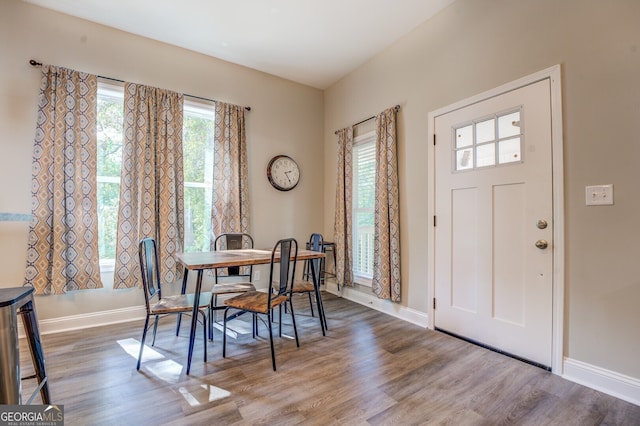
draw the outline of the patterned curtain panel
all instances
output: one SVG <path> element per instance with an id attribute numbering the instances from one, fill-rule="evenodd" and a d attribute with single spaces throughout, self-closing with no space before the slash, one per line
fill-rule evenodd
<path id="1" fill-rule="evenodd" d="M 334 236 L 336 260 L 336 282 L 345 286 L 353 286 L 352 251 L 352 163 L 353 141 L 353 129 L 350 127 L 338 131 L 338 156 L 336 187 L 336 200 L 334 230 Z"/>
<path id="2" fill-rule="evenodd" d="M 43 65 L 32 167 L 32 206 L 33 220 L 30 227 L 25 284 L 35 287 L 36 294 L 61 294 L 74 290 L 98 288 L 102 287 L 99 268 L 96 181 L 97 159 L 96 113 L 97 97 L 97 76 L 48 65 Z"/>
<path id="3" fill-rule="evenodd" d="M 169 91 L 131 83 L 125 83 L 124 134 L 114 282 L 114 288 L 129 288 L 140 284 L 140 273 L 138 257 L 138 245 L 141 238 L 154 237 L 157 244 L 161 279 L 165 282 L 175 282 L 181 272 L 173 254 L 182 251 L 184 226 L 184 185 L 182 135 L 183 119 L 183 95 Z"/>
<path id="4" fill-rule="evenodd" d="M 249 232 L 248 168 L 247 159 L 245 120 L 245 112 L 244 107 L 218 102 L 215 102 L 215 127 L 212 208 L 211 216 L 213 236 L 211 240 L 212 249 L 216 236 L 222 233 L 235 232 Z"/>
<path id="5" fill-rule="evenodd" d="M 394 302 L 401 302 L 400 261 L 399 202 L 396 124 L 397 106 L 384 111 L 376 117 L 376 177 L 374 225 L 375 238 L 372 289 L 378 298 L 389 299 Z"/>

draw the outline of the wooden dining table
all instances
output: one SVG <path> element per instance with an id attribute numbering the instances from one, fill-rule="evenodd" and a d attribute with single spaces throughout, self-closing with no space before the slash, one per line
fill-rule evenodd
<path id="1" fill-rule="evenodd" d="M 202 288 L 202 280 L 204 271 L 220 268 L 266 264 L 271 262 L 272 250 L 250 249 L 236 249 L 204 252 L 176 253 L 176 259 L 184 266 L 183 283 L 183 290 L 187 282 L 189 271 L 197 271 L 197 276 L 190 333 L 186 375 L 189 375 L 193 352 L 197 323 L 197 317 L 200 295 Z M 325 253 L 300 248 L 297 253 L 296 261 L 319 259 L 325 257 Z M 316 291 L 316 302 L 318 307 L 323 336 L 326 329 L 326 320 L 323 316 L 322 301 L 320 295 L 320 291 Z M 315 288 L 319 290 L 319 281 L 315 272 L 316 262 L 311 261 L 312 275 Z M 279 252 L 275 252 L 274 262 L 280 262 Z"/>

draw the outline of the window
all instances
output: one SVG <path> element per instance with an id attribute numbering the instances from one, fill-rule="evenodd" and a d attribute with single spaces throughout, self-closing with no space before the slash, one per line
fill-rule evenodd
<path id="1" fill-rule="evenodd" d="M 213 148 L 215 124 L 214 120 L 215 112 L 214 106 L 185 99 L 183 131 L 184 192 L 184 250 L 188 252 L 209 251 L 211 238 L 212 179 L 213 175 Z"/>
<path id="2" fill-rule="evenodd" d="M 98 86 L 97 113 L 97 180 L 98 226 L 99 251 L 102 271 L 113 271 L 115 255 L 117 234 L 117 227 L 123 135 L 124 96 L 123 87 L 100 82 Z"/>
<path id="3" fill-rule="evenodd" d="M 215 111 L 214 106 L 208 103 L 185 100 L 184 107 L 183 134 L 184 178 L 185 251 L 208 251 L 211 236 L 210 223 L 213 158 L 214 119 Z M 120 86 L 99 82 L 98 89 L 97 124 L 97 163 L 98 233 L 101 268 L 103 272 L 112 271 L 114 266 L 116 246 L 121 164 L 122 158 L 124 104 L 124 89 Z"/>
<path id="4" fill-rule="evenodd" d="M 455 171 L 461 171 L 519 162 L 522 162 L 522 141 L 523 137 L 521 121 L 521 109 L 516 109 L 501 114 L 497 114 L 455 127 L 453 147 Z"/>
<path id="5" fill-rule="evenodd" d="M 354 279 L 356 283 L 370 286 L 373 275 L 374 229 L 376 154 L 375 131 L 360 136 L 355 139 L 353 149 L 353 184 L 352 193 L 353 203 L 352 210 L 353 218 L 352 223 L 353 245 L 353 267 Z"/>

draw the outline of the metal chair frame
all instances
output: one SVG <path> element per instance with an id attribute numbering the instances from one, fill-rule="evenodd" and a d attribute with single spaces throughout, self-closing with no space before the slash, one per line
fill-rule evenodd
<path id="1" fill-rule="evenodd" d="M 276 364 L 271 316 L 274 308 L 280 307 L 279 337 L 282 337 L 282 305 L 289 305 L 297 348 L 299 346 L 299 342 L 293 306 L 291 298 L 297 260 L 298 244 L 296 240 L 292 238 L 279 240 L 273 247 L 270 264 L 269 288 L 267 293 L 252 291 L 236 296 L 225 301 L 226 306 L 224 315 L 223 338 L 223 357 L 226 357 L 226 334 L 227 322 L 245 313 L 253 313 L 254 339 L 257 334 L 257 314 L 265 315 L 265 322 L 268 326 L 273 370 L 276 371 Z M 260 299 L 260 304 L 251 309 L 247 303 L 242 303 L 252 298 Z M 274 281 L 275 265 L 279 266 L 278 277 Z M 237 309 L 238 311 L 229 316 L 230 309 Z M 278 252 L 280 256 L 279 262 L 274 261 Z"/>
<path id="2" fill-rule="evenodd" d="M 156 243 L 153 238 L 143 238 L 139 244 L 139 261 L 141 270 L 142 284 L 145 296 L 146 314 L 145 324 L 141 341 L 136 370 L 140 368 L 147 332 L 150 327 L 149 323 L 151 316 L 154 316 L 152 347 L 154 347 L 159 318 L 171 314 L 178 314 L 180 319 L 181 314 L 193 314 L 193 295 L 185 295 L 183 290 L 182 295 L 163 297 Z M 210 299 L 210 293 L 202 293 L 200 299 L 201 305 L 198 311 L 202 318 L 204 341 L 204 361 L 207 361 L 207 345 L 206 341 L 207 331 L 207 313 L 203 308 L 209 311 Z M 178 321 L 176 329 L 176 337 L 179 333 L 180 322 Z M 162 304 L 163 299 L 168 303 Z M 155 299 L 156 303 L 152 304 Z"/>
<path id="3" fill-rule="evenodd" d="M 308 280 L 311 278 L 313 284 L 312 289 L 309 288 L 308 281 L 300 283 L 294 283 L 293 294 L 299 294 L 308 293 L 311 315 L 314 316 L 312 297 L 312 293 L 314 293 L 321 327 L 323 335 L 326 335 L 327 326 L 327 322 L 320 292 L 320 286 L 323 270 L 324 258 L 305 260 L 303 279 Z M 324 243 L 323 236 L 318 233 L 312 233 L 306 247 L 310 250 L 324 253 Z M 297 287 L 302 283 L 303 287 Z"/>

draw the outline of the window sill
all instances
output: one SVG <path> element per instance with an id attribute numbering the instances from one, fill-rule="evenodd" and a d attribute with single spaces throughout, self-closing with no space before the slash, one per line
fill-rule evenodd
<path id="1" fill-rule="evenodd" d="M 114 272 L 115 268 L 115 259 L 101 259 L 100 262 L 100 269 L 101 273 L 105 273 Z"/>

